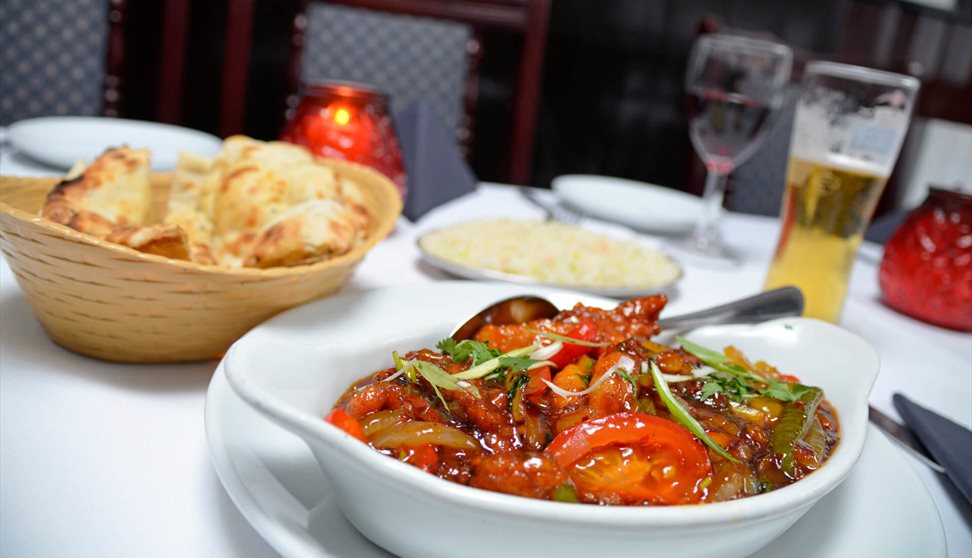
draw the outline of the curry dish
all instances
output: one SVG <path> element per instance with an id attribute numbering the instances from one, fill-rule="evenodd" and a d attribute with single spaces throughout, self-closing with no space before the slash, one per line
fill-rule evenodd
<path id="1" fill-rule="evenodd" d="M 624 302 L 611 311 L 579 305 L 552 318 L 514 325 L 485 325 L 471 341 L 442 340 L 436 348 L 392 355 L 392 366 L 356 382 L 340 399 L 326 420 L 382 453 L 444 479 L 482 489 L 534 498 L 608 505 L 677 505 L 731 500 L 775 490 L 800 480 L 824 464 L 840 439 L 836 414 L 817 387 L 808 386 L 762 362 L 751 362 L 732 346 L 718 352 L 679 338 L 679 348 L 652 342 L 666 297 L 657 295 Z"/>

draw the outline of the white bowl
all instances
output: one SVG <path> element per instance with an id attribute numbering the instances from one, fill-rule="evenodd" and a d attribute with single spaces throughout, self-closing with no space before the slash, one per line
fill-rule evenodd
<path id="1" fill-rule="evenodd" d="M 821 386 L 839 414 L 842 439 L 824 467 L 797 483 L 773 492 L 735 501 L 693 506 L 657 507 L 606 507 L 535 500 L 480 490 L 449 482 L 379 454 L 321 419 L 353 381 L 390 364 L 391 351 L 433 346 L 474 304 L 481 305 L 486 292 L 481 284 L 444 283 L 396 288 L 335 298 L 292 310 L 251 331 L 232 347 L 224 361 L 228 382 L 247 404 L 304 440 L 332 482 L 341 509 L 355 527 L 376 544 L 402 557 L 443 557 L 547 556 L 591 558 L 610 550 L 611 556 L 736 558 L 754 552 L 778 536 L 848 475 L 862 452 L 867 422 L 867 397 L 878 370 L 877 354 L 865 341 L 831 324 L 804 318 L 781 319 L 755 326 L 723 326 L 700 329 L 688 336 L 697 342 L 718 348 L 733 343 L 753 359 L 767 360 L 810 384 Z M 341 315 L 350 329 L 339 343 L 313 338 L 313 323 Z M 441 301 L 464 301 L 450 306 Z M 427 311 L 434 302 L 439 309 Z"/>

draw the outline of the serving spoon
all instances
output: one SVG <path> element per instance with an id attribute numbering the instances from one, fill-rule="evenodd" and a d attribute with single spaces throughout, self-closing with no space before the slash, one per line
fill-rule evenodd
<path id="1" fill-rule="evenodd" d="M 740 324 L 757 323 L 777 318 L 802 315 L 804 299 L 801 291 L 795 287 L 782 287 L 718 306 L 686 314 L 660 319 L 658 324 L 662 331 L 674 333 L 709 325 L 733 323 Z M 560 312 L 559 308 L 546 299 L 532 295 L 521 295 L 498 301 L 472 316 L 455 329 L 450 337 L 458 341 L 473 338 L 482 326 L 489 324 L 499 325 L 521 323 L 538 319 L 552 318 Z"/>

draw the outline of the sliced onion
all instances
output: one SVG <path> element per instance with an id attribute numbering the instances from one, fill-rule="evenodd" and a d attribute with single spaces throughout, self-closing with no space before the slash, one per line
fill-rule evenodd
<path id="1" fill-rule="evenodd" d="M 364 433 L 366 437 L 373 437 L 403 422 L 403 411 L 399 409 L 397 410 L 388 410 L 380 411 L 370 414 L 361 421 Z"/>
<path id="2" fill-rule="evenodd" d="M 530 354 L 529 357 L 534 360 L 543 361 L 548 360 L 561 351 L 564 345 L 563 341 L 555 341 L 554 343 L 540 348 Z"/>
<path id="3" fill-rule="evenodd" d="M 607 347 L 611 345 L 611 343 L 605 342 L 596 342 L 573 338 L 551 332 L 527 328 L 528 331 L 549 339 L 557 341 L 561 341 L 570 344 L 589 347 Z"/>
<path id="4" fill-rule="evenodd" d="M 563 389 L 552 382 L 542 378 L 540 378 L 553 392 L 565 398 L 580 396 L 589 394 L 596 390 L 606 379 L 612 376 L 619 368 L 630 373 L 634 370 L 634 361 L 626 355 L 622 355 L 615 364 L 608 369 L 593 383 L 584 390 L 575 392 Z"/>
<path id="5" fill-rule="evenodd" d="M 663 374 L 662 377 L 669 383 L 677 383 L 681 382 L 690 381 L 696 379 L 694 376 L 676 375 L 667 374 Z"/>
<path id="6" fill-rule="evenodd" d="M 397 378 L 406 372 L 415 363 L 415 359 L 409 361 L 400 369 L 391 375 L 383 379 L 382 381 L 389 381 L 393 380 Z"/>
<path id="7" fill-rule="evenodd" d="M 476 439 L 456 428 L 442 424 L 424 421 L 411 421 L 389 429 L 375 436 L 369 440 L 374 447 L 384 449 L 397 448 L 405 446 L 417 446 L 428 444 L 472 451 L 479 450 L 480 446 Z"/>
<path id="8" fill-rule="evenodd" d="M 694 378 L 698 379 L 709 375 L 717 370 L 707 365 L 703 365 L 699 367 L 692 370 L 692 374 Z"/>

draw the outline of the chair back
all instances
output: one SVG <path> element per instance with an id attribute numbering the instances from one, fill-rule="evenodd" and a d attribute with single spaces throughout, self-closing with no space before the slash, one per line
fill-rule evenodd
<path id="1" fill-rule="evenodd" d="M 299 71 L 301 83 L 336 80 L 359 82 L 373 86 L 389 94 L 393 111 L 399 111 L 418 101 L 428 102 L 450 130 L 454 130 L 460 140 L 470 121 L 464 111 L 464 100 L 469 72 L 467 45 L 472 37 L 472 27 L 459 22 L 388 13 L 322 3 L 311 3 L 306 11 L 307 23 Z"/>
<path id="2" fill-rule="evenodd" d="M 547 32 L 550 0 L 331 0 L 325 4 L 319 0 L 297 0 L 298 13 L 294 16 L 285 91 L 290 97 L 297 91 L 298 81 L 318 78 L 359 80 L 384 89 L 393 99 L 393 108 L 405 106 L 418 97 L 430 100 L 445 123 L 457 131 L 460 147 L 467 151 L 471 143 L 472 116 L 475 112 L 478 90 L 478 63 L 482 52 L 480 36 L 486 33 L 504 33 L 518 37 L 517 73 L 510 100 L 501 101 L 511 114 L 506 181 L 525 185 L 530 176 L 537 108 Z M 254 0 L 229 0 L 220 102 L 220 135 L 227 136 L 244 131 L 248 68 L 253 34 Z M 378 25 L 368 33 L 348 32 L 348 27 L 368 27 Z M 306 64 L 301 60 L 305 45 L 320 40 L 323 44 L 309 47 Z M 374 53 L 376 49 L 392 56 L 383 63 Z M 347 76 L 363 76 L 363 67 L 370 67 L 368 76 L 355 79 Z M 421 83 L 409 81 L 415 76 L 425 76 Z M 401 27 L 393 30 L 390 21 L 400 22 Z M 352 6 L 340 9 L 336 4 Z"/>
<path id="3" fill-rule="evenodd" d="M 103 112 L 109 23 L 109 0 L 3 0 L 0 4 L 0 36 L 4 44 L 0 52 L 0 91 L 0 125 L 6 125 L 21 119 L 43 116 L 68 115 L 97 115 Z"/>

